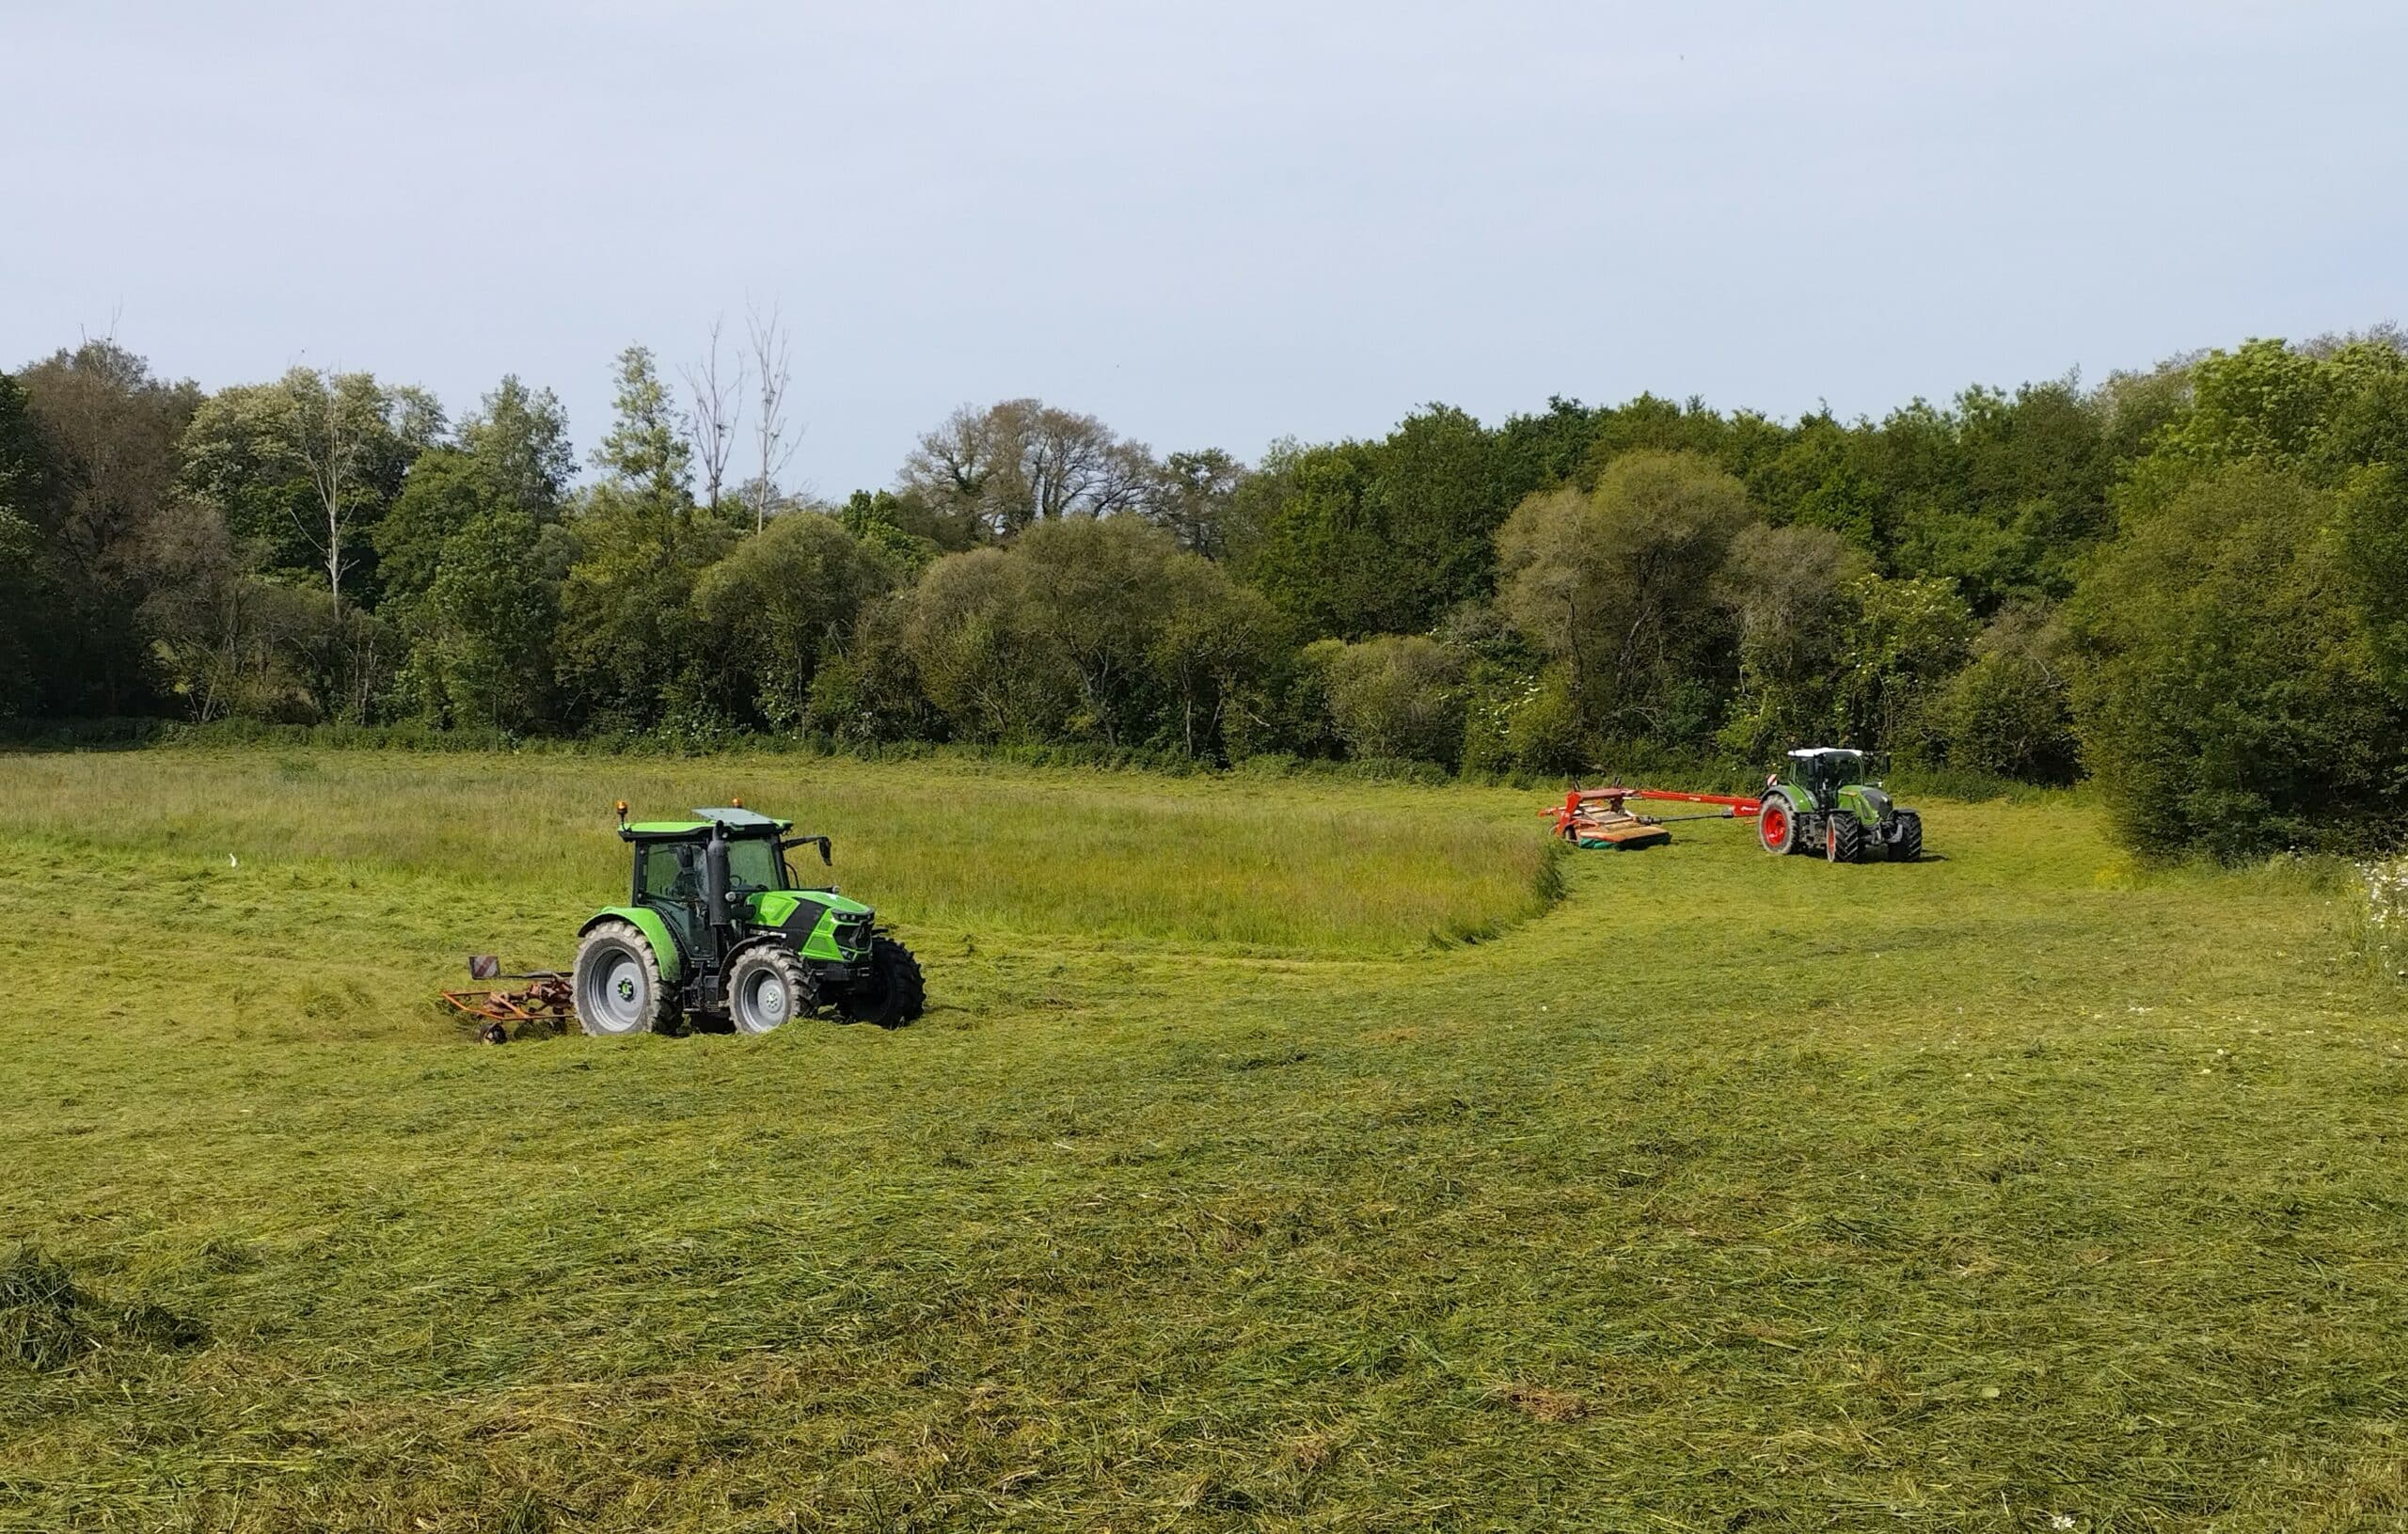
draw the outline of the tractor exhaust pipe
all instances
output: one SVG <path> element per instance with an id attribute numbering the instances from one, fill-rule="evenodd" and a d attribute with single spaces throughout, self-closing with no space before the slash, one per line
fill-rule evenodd
<path id="1" fill-rule="evenodd" d="M 729 898 L 731 878 L 728 844 L 720 826 L 715 822 L 705 848 L 703 889 L 705 920 L 715 929 L 723 929 L 732 925 Z"/>

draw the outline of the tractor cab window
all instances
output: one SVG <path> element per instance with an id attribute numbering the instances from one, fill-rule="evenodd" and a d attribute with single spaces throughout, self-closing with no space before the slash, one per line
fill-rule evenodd
<path id="1" fill-rule="evenodd" d="M 1819 800 L 1834 795 L 1843 787 L 1862 780 L 1862 758 L 1861 752 L 1820 752 L 1803 759 L 1803 780 Z"/>
<path id="2" fill-rule="evenodd" d="M 646 847 L 642 860 L 640 887 L 644 899 L 670 903 L 698 903 L 702 895 L 702 846 L 687 843 L 658 844 Z"/>
<path id="3" fill-rule="evenodd" d="M 728 846 L 730 880 L 734 887 L 746 890 L 773 890 L 786 887 L 774 841 L 757 837 L 731 841 Z"/>

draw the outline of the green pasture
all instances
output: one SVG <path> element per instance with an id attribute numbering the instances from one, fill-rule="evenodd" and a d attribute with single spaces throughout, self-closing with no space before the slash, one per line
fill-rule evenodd
<path id="1" fill-rule="evenodd" d="M 2408 1524 L 2408 1025 L 2352 948 L 2353 892 L 2340 869 L 2306 862 L 2228 872 L 2134 867 L 2079 799 L 1925 805 L 1933 862 L 1843 868 L 1757 853 L 1743 824 L 1685 825 L 1662 850 L 1550 859 L 1529 793 L 748 757 L 705 762 L 161 751 L 0 758 L 0 1530 L 2390 1529 Z M 656 813 L 738 798 L 836 836 L 838 880 L 897 923 L 929 972 L 930 1014 L 902 1032 L 800 1023 L 767 1038 L 549 1039 L 485 1050 L 427 1001 L 471 950 L 564 963 L 576 922 L 625 878 L 610 800 Z"/>

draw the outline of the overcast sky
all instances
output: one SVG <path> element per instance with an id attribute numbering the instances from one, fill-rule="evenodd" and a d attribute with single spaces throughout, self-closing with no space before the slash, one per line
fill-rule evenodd
<path id="1" fill-rule="evenodd" d="M 795 407 L 809 428 L 788 477 L 828 494 L 887 482 L 915 436 L 958 403 L 1028 394 L 1093 413 L 1161 450 L 1379 434 L 1420 402 L 1446 400 L 1492 421 L 1561 393 L 1595 403 L 1648 390 L 1791 416 L 1818 403 L 1874 416 L 1915 395 L 2144 364 L 2177 350 L 2408 319 L 2408 5 L 2370 4 L 53 4 L 0 0 L 0 85 L 11 142 L 0 163 L 0 366 L 103 332 L 210 387 L 326 363 L 432 387 L 456 413 L 509 371 L 561 393 L 582 451 L 606 426 L 610 356 L 631 340 L 685 361 L 715 314 L 780 303 L 798 330 Z"/>

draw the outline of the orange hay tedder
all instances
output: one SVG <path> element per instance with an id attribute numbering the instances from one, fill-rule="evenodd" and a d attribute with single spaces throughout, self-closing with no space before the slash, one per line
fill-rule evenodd
<path id="1" fill-rule="evenodd" d="M 1568 790 L 1561 805 L 1538 812 L 1553 818 L 1556 834 L 1582 848 L 1634 849 L 1664 844 L 1670 840 L 1669 823 L 1683 820 L 1751 817 L 1759 814 L 1763 801 L 1751 797 L 1691 793 L 1639 787 L 1613 786 Z M 1715 813 L 1664 817 L 1643 815 L 1625 809 L 1625 801 L 1633 799 L 1685 802 L 1723 806 Z"/>

